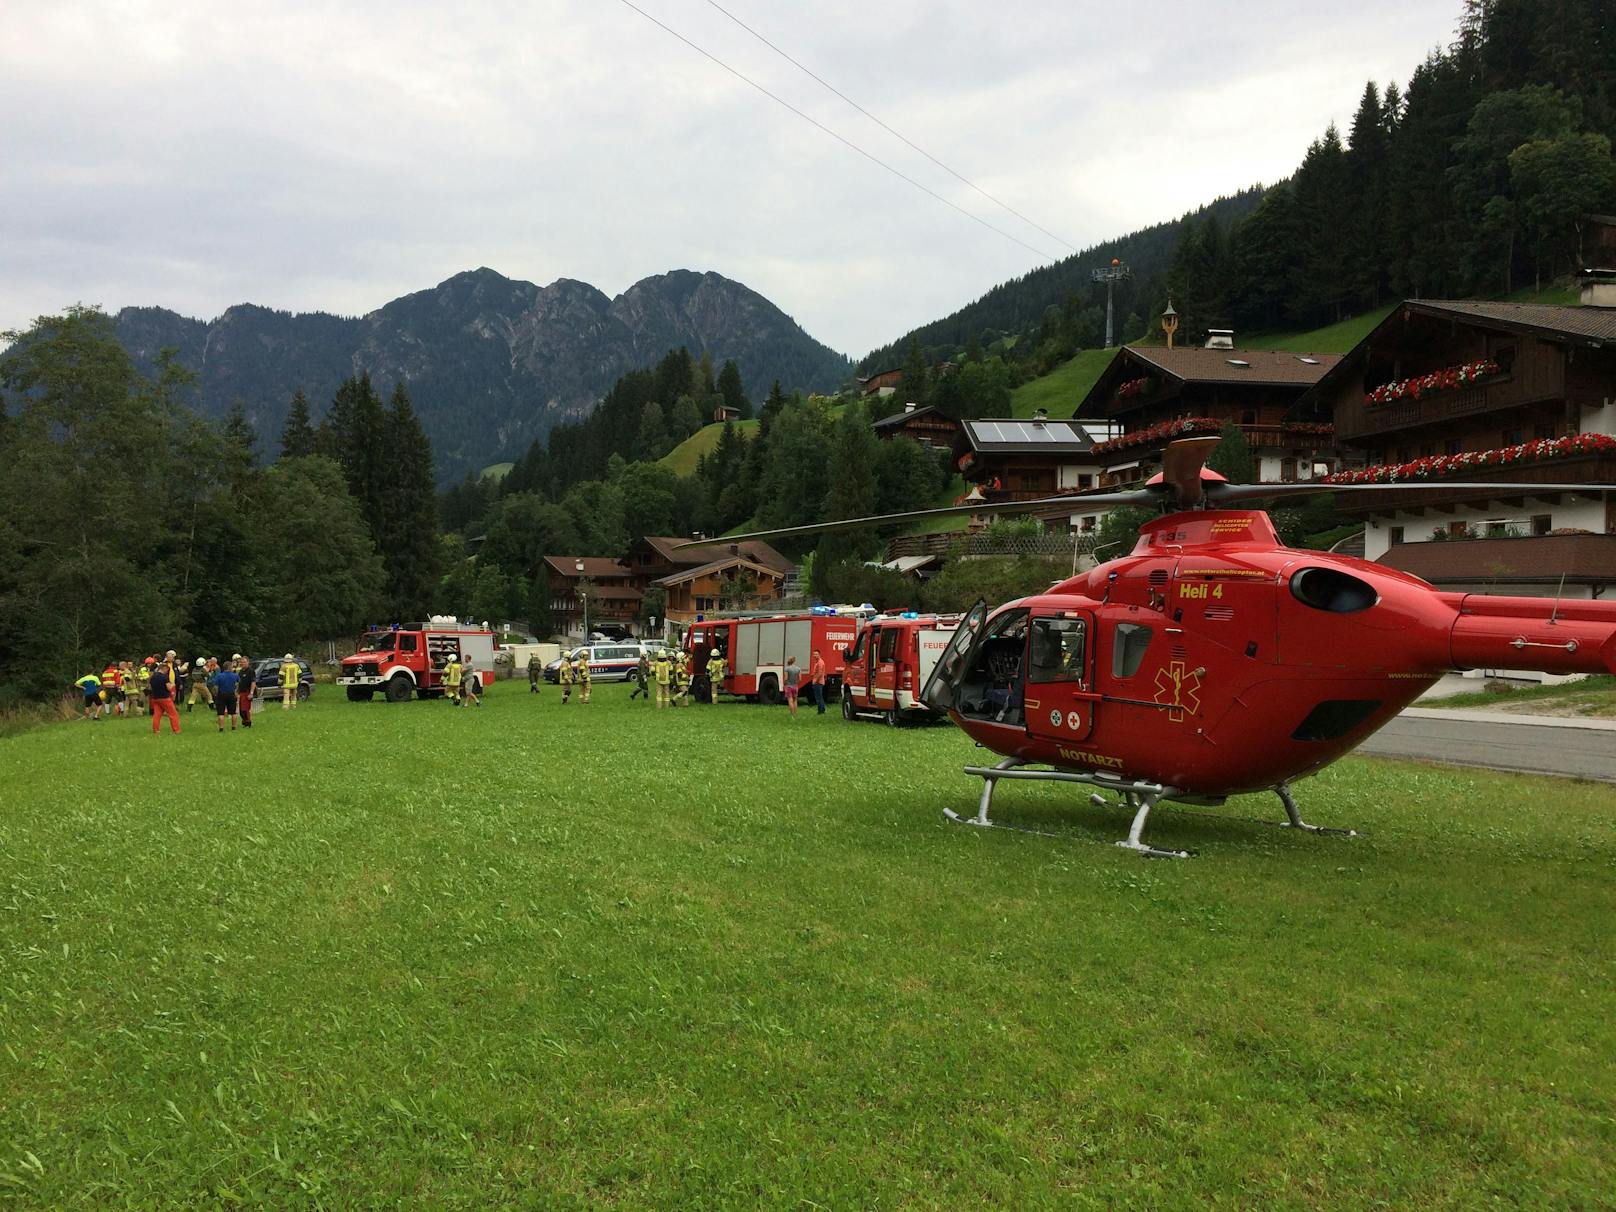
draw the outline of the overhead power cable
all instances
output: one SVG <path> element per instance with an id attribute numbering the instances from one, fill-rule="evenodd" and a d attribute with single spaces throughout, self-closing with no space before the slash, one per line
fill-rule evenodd
<path id="1" fill-rule="evenodd" d="M 620 0 L 623 4 L 723 69 L 858 154 L 919 190 L 977 223 L 1043 259 L 1052 263 L 1060 259 L 1036 247 L 963 207 L 886 162 L 792 104 L 711 53 L 629 0 Z"/>
<path id="2" fill-rule="evenodd" d="M 1074 252 L 1080 251 L 1077 247 L 1044 227 L 986 190 L 915 143 L 896 129 L 820 76 L 761 33 L 754 29 L 714 0 L 707 0 L 708 4 L 766 46 L 887 132 L 980 195 L 1044 235 Z"/>

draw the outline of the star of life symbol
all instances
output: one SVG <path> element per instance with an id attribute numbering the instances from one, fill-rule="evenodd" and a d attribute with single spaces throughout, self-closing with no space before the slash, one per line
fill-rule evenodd
<path id="1" fill-rule="evenodd" d="M 1168 717 L 1171 722 L 1182 722 L 1186 713 L 1194 714 L 1199 708 L 1200 673 L 1196 672 L 1187 672 L 1183 661 L 1173 661 L 1156 673 L 1154 701 L 1169 706 Z"/>

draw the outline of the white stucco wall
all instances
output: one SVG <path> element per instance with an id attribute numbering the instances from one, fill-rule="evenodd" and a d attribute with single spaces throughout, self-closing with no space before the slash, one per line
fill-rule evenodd
<path id="1" fill-rule="evenodd" d="M 1600 501 L 1579 498 L 1552 506 L 1529 497 L 1526 506 L 1493 503 L 1485 507 L 1459 506 L 1454 513 L 1426 511 L 1422 514 L 1400 512 L 1393 517 L 1372 519 L 1365 531 L 1365 553 L 1368 560 L 1377 560 L 1389 550 L 1391 527 L 1403 526 L 1405 542 L 1429 541 L 1433 530 L 1438 527 L 1445 529 L 1453 522 L 1464 521 L 1473 528 L 1482 528 L 1490 521 L 1510 522 L 1524 535 L 1532 534 L 1531 517 L 1547 513 L 1552 519 L 1551 529 L 1575 528 L 1604 533 L 1605 505 Z"/>

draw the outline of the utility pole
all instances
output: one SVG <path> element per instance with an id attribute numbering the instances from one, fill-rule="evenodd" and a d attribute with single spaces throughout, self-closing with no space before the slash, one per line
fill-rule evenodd
<path id="1" fill-rule="evenodd" d="M 1092 270 L 1092 281 L 1105 283 L 1107 296 L 1105 339 L 1105 348 L 1109 349 L 1113 346 L 1114 322 L 1114 287 L 1117 282 L 1131 277 L 1131 270 L 1117 258 L 1113 258 L 1109 266 Z"/>

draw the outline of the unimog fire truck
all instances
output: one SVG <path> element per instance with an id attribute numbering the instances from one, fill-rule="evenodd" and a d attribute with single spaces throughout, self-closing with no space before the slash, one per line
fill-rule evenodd
<path id="1" fill-rule="evenodd" d="M 390 702 L 441 697 L 446 693 L 443 671 L 450 656 L 458 656 L 463 667 L 463 681 L 476 679 L 481 689 L 489 686 L 494 678 L 494 633 L 486 629 L 466 626 L 447 616 L 434 616 L 430 622 L 401 624 L 367 631 L 359 640 L 355 654 L 341 660 L 337 683 L 345 688 L 350 701 L 370 701 L 378 691 Z"/>

